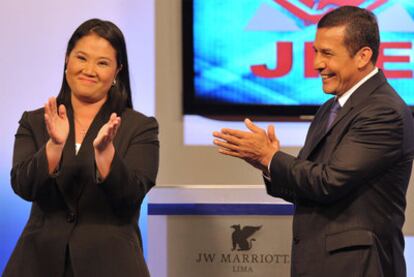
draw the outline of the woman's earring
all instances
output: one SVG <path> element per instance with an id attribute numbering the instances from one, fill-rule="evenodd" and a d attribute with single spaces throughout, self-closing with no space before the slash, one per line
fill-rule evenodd
<path id="1" fill-rule="evenodd" d="M 117 82 L 115 78 L 113 81 L 112 87 L 113 86 L 115 86 Z"/>
<path id="2" fill-rule="evenodd" d="M 67 73 L 67 69 L 66 68 L 64 72 L 66 76 Z"/>

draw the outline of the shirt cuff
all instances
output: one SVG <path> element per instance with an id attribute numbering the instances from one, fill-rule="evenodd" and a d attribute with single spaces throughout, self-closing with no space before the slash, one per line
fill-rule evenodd
<path id="1" fill-rule="evenodd" d="M 268 169 L 268 173 L 270 174 L 268 174 L 265 172 L 263 172 L 263 176 L 266 180 L 270 182 L 271 181 L 270 172 L 271 163 L 273 159 L 271 160 L 270 161 L 267 168 Z"/>

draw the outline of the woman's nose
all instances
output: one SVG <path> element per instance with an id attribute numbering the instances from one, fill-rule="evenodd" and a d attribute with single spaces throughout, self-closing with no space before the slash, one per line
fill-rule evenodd
<path id="1" fill-rule="evenodd" d="M 83 67 L 82 73 L 87 74 L 85 75 L 95 76 L 95 67 L 93 63 L 87 62 L 89 63 L 85 63 L 84 68 Z"/>

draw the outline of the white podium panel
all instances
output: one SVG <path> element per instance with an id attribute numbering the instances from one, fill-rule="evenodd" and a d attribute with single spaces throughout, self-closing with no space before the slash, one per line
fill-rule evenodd
<path id="1" fill-rule="evenodd" d="M 150 192 L 148 200 L 148 264 L 152 276 L 157 277 L 196 277 L 259 276 L 290 276 L 291 223 L 292 223 L 293 206 L 285 201 L 267 195 L 264 186 L 248 186 L 200 186 L 156 187 Z"/>

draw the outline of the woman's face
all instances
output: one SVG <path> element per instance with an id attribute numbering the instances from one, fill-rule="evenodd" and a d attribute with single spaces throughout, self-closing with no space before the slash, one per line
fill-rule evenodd
<path id="1" fill-rule="evenodd" d="M 116 51 L 107 40 L 93 33 L 83 37 L 77 41 L 75 46 L 66 59 L 66 79 L 71 91 L 72 99 L 75 97 L 78 101 L 90 103 L 102 102 L 106 101 L 108 93 L 119 70 L 116 59 Z"/>

